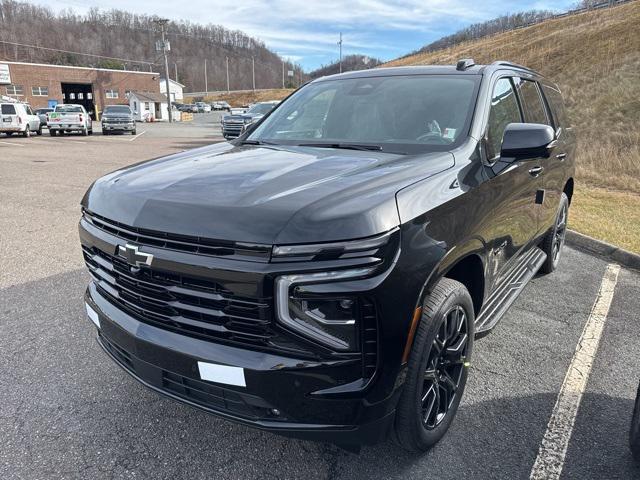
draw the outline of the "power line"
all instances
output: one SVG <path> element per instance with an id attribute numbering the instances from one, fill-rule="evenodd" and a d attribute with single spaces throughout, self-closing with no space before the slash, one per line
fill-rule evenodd
<path id="1" fill-rule="evenodd" d="M 3 40 L 0 40 L 0 43 L 24 47 L 64 53 L 87 56 L 91 57 L 108 59 L 112 60 L 116 60 L 129 63 L 137 63 L 149 65 L 155 65 L 155 62 L 151 62 L 147 61 L 127 59 L 87 53 L 71 51 L 40 46 L 7 41 Z"/>

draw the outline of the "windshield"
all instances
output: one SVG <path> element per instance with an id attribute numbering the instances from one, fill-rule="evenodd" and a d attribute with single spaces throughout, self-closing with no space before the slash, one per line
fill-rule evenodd
<path id="1" fill-rule="evenodd" d="M 75 105 L 63 105 L 59 106 L 56 106 L 55 112 L 71 113 L 81 113 L 82 111 L 82 107 Z"/>
<path id="2" fill-rule="evenodd" d="M 246 140 L 288 145 L 336 143 L 376 145 L 381 151 L 416 153 L 449 149 L 467 136 L 480 77 L 473 75 L 407 75 L 395 76 L 328 80 L 312 83 L 300 89 L 260 124 Z"/>
<path id="3" fill-rule="evenodd" d="M 107 113 L 126 114 L 130 114 L 131 112 L 129 107 L 127 106 L 107 106 L 109 107 L 105 107 L 104 113 L 107 114 Z"/>
<path id="4" fill-rule="evenodd" d="M 256 114 L 260 114 L 264 115 L 270 111 L 274 108 L 275 104 L 269 103 L 259 103 L 254 105 L 249 109 L 247 113 Z"/>

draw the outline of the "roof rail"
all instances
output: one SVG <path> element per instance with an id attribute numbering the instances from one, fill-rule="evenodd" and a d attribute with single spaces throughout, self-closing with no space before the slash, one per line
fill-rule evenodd
<path id="1" fill-rule="evenodd" d="M 506 66 L 520 69 L 534 73 L 538 75 L 542 75 L 540 73 L 532 69 L 513 62 L 499 60 L 491 63 L 491 65 L 500 66 Z"/>
<path id="2" fill-rule="evenodd" d="M 456 66 L 456 70 L 461 71 L 463 71 L 475 65 L 475 61 L 471 58 L 466 58 L 468 59 L 462 59 L 457 62 Z"/>

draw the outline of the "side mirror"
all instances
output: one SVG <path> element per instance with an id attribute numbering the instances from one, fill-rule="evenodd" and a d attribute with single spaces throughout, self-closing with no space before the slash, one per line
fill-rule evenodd
<path id="1" fill-rule="evenodd" d="M 556 144 L 555 139 L 555 133 L 552 127 L 547 125 L 532 123 L 511 123 L 506 126 L 503 137 L 501 151 L 501 159 L 513 159 L 513 161 L 540 158 L 548 158 Z"/>

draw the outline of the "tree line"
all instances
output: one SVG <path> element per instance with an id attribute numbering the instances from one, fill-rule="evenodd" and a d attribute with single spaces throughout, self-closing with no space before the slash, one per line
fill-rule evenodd
<path id="1" fill-rule="evenodd" d="M 379 59 L 363 55 L 355 54 L 344 56 L 342 60 L 342 72 L 374 68 L 382 63 Z M 317 69 L 309 73 L 308 76 L 312 79 L 318 78 L 324 76 L 336 74 L 340 72 L 340 61 L 338 60 L 327 65 L 323 65 Z"/>
<path id="2" fill-rule="evenodd" d="M 117 9 L 105 11 L 94 8 L 82 16 L 69 9 L 56 14 L 48 8 L 14 0 L 0 0 L 0 43 L 0 58 L 4 60 L 106 68 L 154 71 L 163 72 L 163 60 L 155 45 L 160 35 L 154 16 L 137 14 Z M 255 88 L 276 88 L 282 85 L 283 60 L 260 41 L 240 31 L 213 24 L 204 25 L 183 21 L 170 21 L 167 26 L 167 38 L 170 42 L 169 65 L 170 78 L 179 80 L 190 91 L 205 91 L 205 58 L 208 91 L 227 89 L 227 57 L 229 69 L 229 87 L 233 90 L 253 88 L 252 66 L 255 65 Z M 285 76 L 288 70 L 295 71 L 295 78 L 300 78 L 301 67 L 284 61 Z M 34 48 L 26 45 L 51 48 L 57 51 Z M 98 58 L 81 54 L 89 54 L 115 58 Z M 152 66 L 142 62 L 154 62 Z"/>

